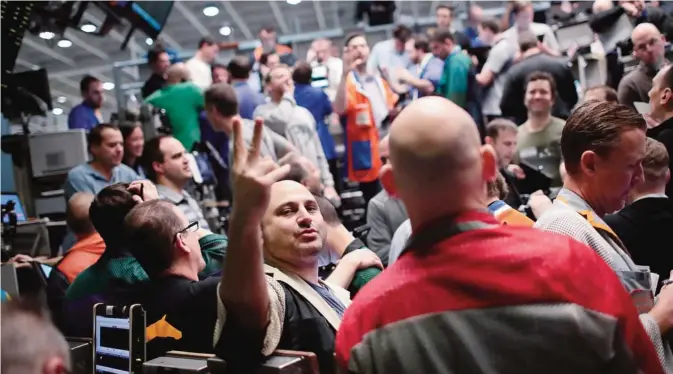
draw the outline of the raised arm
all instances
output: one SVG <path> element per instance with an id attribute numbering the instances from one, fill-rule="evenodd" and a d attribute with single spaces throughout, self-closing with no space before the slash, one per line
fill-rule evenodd
<path id="1" fill-rule="evenodd" d="M 226 310 L 227 320 L 234 320 L 243 330 L 262 331 L 266 328 L 269 319 L 270 300 L 263 268 L 263 258 L 261 230 L 260 225 L 263 214 L 268 204 L 271 185 L 285 176 L 289 170 L 289 165 L 279 167 L 271 160 L 260 156 L 263 131 L 263 120 L 256 119 L 252 147 L 247 150 L 243 138 L 240 119 L 234 121 L 234 146 L 231 177 L 233 189 L 233 211 L 230 218 L 229 243 L 222 279 L 219 289 L 219 296 Z"/>
<path id="2" fill-rule="evenodd" d="M 348 75 L 354 65 L 355 66 L 362 63 L 360 59 L 354 61 L 351 53 L 346 46 L 343 53 L 343 68 L 342 75 L 336 94 L 335 98 L 333 102 L 333 108 L 335 113 L 342 115 L 346 113 L 347 105 L 347 101 L 346 84 Z"/>

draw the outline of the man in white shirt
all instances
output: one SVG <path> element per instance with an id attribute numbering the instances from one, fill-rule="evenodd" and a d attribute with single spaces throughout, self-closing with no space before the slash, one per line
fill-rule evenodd
<path id="1" fill-rule="evenodd" d="M 332 101 L 336 95 L 336 91 L 340 83 L 343 69 L 343 63 L 340 58 L 331 56 L 332 43 L 329 39 L 321 38 L 313 41 L 311 47 L 307 53 L 307 60 L 311 65 L 312 68 L 323 66 L 327 68 L 327 75 L 328 85 L 325 92 Z"/>
<path id="2" fill-rule="evenodd" d="M 393 38 L 377 43 L 372 49 L 366 66 L 368 74 L 373 75 L 380 73 L 389 81 L 397 81 L 396 72 L 399 68 L 406 69 L 411 66 L 410 58 L 405 48 L 405 44 L 412 37 L 412 33 L 410 29 L 403 25 L 398 25 L 393 31 Z"/>
<path id="3" fill-rule="evenodd" d="M 560 47 L 553 31 L 549 25 L 540 23 L 533 22 L 534 13 L 534 9 L 531 1 L 526 0 L 514 1 L 512 12 L 514 15 L 514 26 L 503 32 L 502 37 L 510 40 L 515 46 L 518 42 L 518 36 L 520 32 L 531 30 L 538 37 L 542 36 L 543 47 L 546 47 L 544 51 L 550 54 L 556 55 L 560 55 Z"/>
<path id="4" fill-rule="evenodd" d="M 219 46 L 212 38 L 206 37 L 199 40 L 198 49 L 195 55 L 184 64 L 189 71 L 192 82 L 204 90 L 208 88 L 212 85 L 212 76 L 211 65 L 219 51 Z"/>

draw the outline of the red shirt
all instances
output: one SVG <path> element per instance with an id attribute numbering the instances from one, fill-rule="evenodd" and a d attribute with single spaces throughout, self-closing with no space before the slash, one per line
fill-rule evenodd
<path id="1" fill-rule="evenodd" d="M 492 215 L 485 212 L 468 212 L 451 221 L 442 222 L 450 225 L 454 222 L 487 224 L 486 228 L 471 229 L 449 237 L 440 237 L 447 225 L 423 228 L 414 235 L 408 252 L 362 289 L 346 312 L 337 334 L 335 351 L 338 365 L 352 373 L 383 373 L 458 372 L 467 368 L 485 368 L 479 372 L 495 370 L 501 372 L 534 373 L 554 365 L 553 370 L 578 368 L 581 364 L 598 366 L 602 359 L 612 364 L 640 369 L 643 373 L 663 373 L 659 361 L 629 296 L 612 270 L 592 250 L 568 237 L 547 233 L 531 228 L 499 225 Z M 414 247 L 424 242 L 425 248 Z M 623 346 L 628 352 L 618 351 Z M 596 352 L 609 352 L 602 356 Z"/>

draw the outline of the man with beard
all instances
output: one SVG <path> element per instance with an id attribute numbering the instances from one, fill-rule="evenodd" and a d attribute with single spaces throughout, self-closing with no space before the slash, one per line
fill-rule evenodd
<path id="1" fill-rule="evenodd" d="M 102 82 L 93 76 L 87 75 L 80 82 L 80 90 L 83 100 L 80 104 L 74 107 L 70 112 L 68 118 L 68 129 L 83 129 L 89 131 L 104 120 L 100 111 L 104 101 L 104 96 Z"/>

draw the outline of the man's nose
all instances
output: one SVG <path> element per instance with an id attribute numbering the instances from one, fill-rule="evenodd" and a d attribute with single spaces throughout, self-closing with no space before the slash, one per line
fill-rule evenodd
<path id="1" fill-rule="evenodd" d="M 297 221 L 298 225 L 302 228 L 310 228 L 312 225 L 312 219 L 306 210 L 307 209 L 300 209 L 297 216 Z"/>

